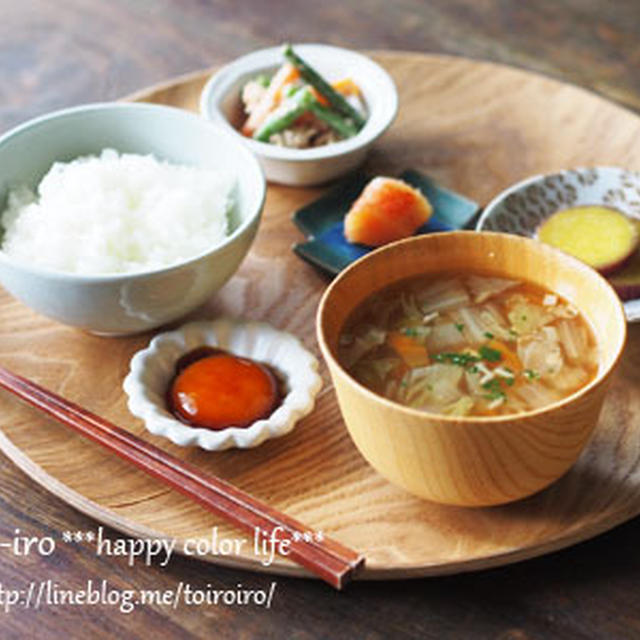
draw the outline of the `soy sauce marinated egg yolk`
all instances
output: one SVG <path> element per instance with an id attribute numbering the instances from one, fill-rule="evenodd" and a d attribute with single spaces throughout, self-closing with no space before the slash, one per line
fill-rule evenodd
<path id="1" fill-rule="evenodd" d="M 260 419 L 267 417 L 274 409 L 278 401 L 278 389 L 275 377 L 267 368 L 256 362 L 224 353 L 200 359 L 186 367 L 176 376 L 171 387 L 169 397 L 172 411 L 182 420 L 194 426 L 217 430 L 233 426 L 238 427 L 245 427 Z"/>

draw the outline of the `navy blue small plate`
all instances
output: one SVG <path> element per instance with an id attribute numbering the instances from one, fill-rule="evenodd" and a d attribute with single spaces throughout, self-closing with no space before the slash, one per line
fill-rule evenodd
<path id="1" fill-rule="evenodd" d="M 356 173 L 341 182 L 317 200 L 298 210 L 293 216 L 293 222 L 307 237 L 307 241 L 294 245 L 293 249 L 298 256 L 327 272 L 335 275 L 351 263 L 373 250 L 373 248 L 348 242 L 344 236 L 344 216 L 372 177 L 363 173 Z M 465 197 L 439 185 L 430 178 L 414 170 L 406 170 L 398 177 L 422 192 L 433 206 L 434 212 L 430 220 L 417 230 L 416 234 L 456 230 L 464 228 L 479 210 L 479 205 Z"/>

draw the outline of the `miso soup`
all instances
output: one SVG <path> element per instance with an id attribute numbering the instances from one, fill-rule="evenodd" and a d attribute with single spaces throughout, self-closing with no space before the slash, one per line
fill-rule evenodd
<path id="1" fill-rule="evenodd" d="M 556 294 L 529 283 L 490 276 L 449 273 L 405 280 L 373 295 L 357 308 L 345 324 L 340 337 L 338 359 L 356 380 L 373 391 L 402 404 L 429 412 L 458 416 L 499 416 L 539 409 L 572 394 L 595 377 L 598 366 L 597 344 L 589 325 L 573 306 Z"/>

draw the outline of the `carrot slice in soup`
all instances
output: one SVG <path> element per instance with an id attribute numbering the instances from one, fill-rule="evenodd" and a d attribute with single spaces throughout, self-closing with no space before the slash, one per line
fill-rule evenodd
<path id="1" fill-rule="evenodd" d="M 492 349 L 499 351 L 501 355 L 501 360 L 498 364 L 508 367 L 515 373 L 522 371 L 522 364 L 518 356 L 508 345 L 501 341 L 496 339 L 493 339 L 488 342 L 487 346 Z"/>
<path id="2" fill-rule="evenodd" d="M 412 368 L 415 367 L 425 366 L 429 364 L 429 357 L 426 347 L 412 338 L 399 332 L 390 332 L 388 335 L 388 342 L 402 359 L 406 365 Z"/>

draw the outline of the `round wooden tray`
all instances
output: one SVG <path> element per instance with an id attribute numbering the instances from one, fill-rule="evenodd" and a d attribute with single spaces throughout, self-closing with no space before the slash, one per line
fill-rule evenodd
<path id="1" fill-rule="evenodd" d="M 263 444 L 255 450 L 214 453 L 180 448 L 148 435 L 140 422 L 129 415 L 121 386 L 131 355 L 148 342 L 150 335 L 119 339 L 96 337 L 47 321 L 1 292 L 0 297 L 0 357 L 3 364 L 248 491 L 263 500 L 367 555 L 365 578 L 400 578 L 460 572 L 509 563 L 558 549 L 600 533 L 640 513 L 640 395 L 636 378 L 640 363 L 640 326 L 631 326 L 628 348 L 593 440 L 575 467 L 550 489 L 513 505 L 479 509 L 450 508 L 418 500 L 387 483 L 365 463 L 351 442 L 341 420 L 332 390 L 326 385 L 313 412 L 289 436 Z M 372 151 L 367 167 L 375 172 L 393 174 L 411 166 L 423 171 L 483 204 L 508 185 L 533 173 L 583 165 L 616 165 L 640 170 L 640 117 L 583 90 L 518 70 L 464 59 L 382 52 L 373 55 L 394 77 L 401 97 L 397 122 Z M 244 536 L 196 505 L 60 425 L 45 418 L 3 393 L 0 397 L 2 420 L 0 447 L 26 473 L 69 504 L 126 534 L 177 538 L 179 547 L 186 538 L 209 537 L 216 525 L 219 537 L 240 538 Z M 239 316 L 268 321 L 299 336 L 317 353 L 313 315 L 327 280 L 292 254 L 290 246 L 302 238 L 290 221 L 291 212 L 321 194 L 321 190 L 269 186 L 264 219 L 255 244 L 237 276 L 194 317 Z M 137 94 L 134 98 L 194 109 L 207 75 L 204 71 Z M 211 562 L 274 572 L 308 575 L 284 559 L 265 569 L 253 555 L 204 557 Z"/>

